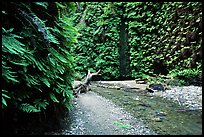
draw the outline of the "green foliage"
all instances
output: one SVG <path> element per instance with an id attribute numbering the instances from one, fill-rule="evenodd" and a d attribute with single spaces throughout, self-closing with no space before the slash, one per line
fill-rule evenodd
<path id="1" fill-rule="evenodd" d="M 37 108 L 27 103 L 24 103 L 20 105 L 19 108 L 19 109 L 23 110 L 23 111 L 28 113 L 33 112 L 40 112 L 40 110 L 36 109 Z"/>
<path id="2" fill-rule="evenodd" d="M 201 54 L 200 47 L 201 49 L 200 41 L 202 33 L 198 26 L 193 24 L 200 24 L 193 20 L 187 17 L 195 17 L 199 23 L 201 16 L 201 3 L 188 2 L 188 3 L 179 2 L 165 3 L 142 2 L 140 3 L 129 3 L 125 4 L 127 21 L 128 26 L 130 51 L 130 55 L 132 74 L 133 77 L 137 77 L 141 76 L 141 73 L 151 75 L 153 62 L 157 59 L 164 61 L 170 71 L 178 67 L 183 68 L 187 67 L 192 68 L 196 67 L 196 62 L 201 65 L 201 59 L 199 54 Z M 191 52 L 189 56 L 187 56 L 181 52 L 182 48 L 187 48 L 185 47 L 191 46 Z M 199 37 L 197 38 L 193 37 L 194 34 Z M 189 34 L 193 34 L 191 38 L 190 38 Z M 194 11 L 190 10 L 194 8 Z"/>
<path id="3" fill-rule="evenodd" d="M 34 107 L 38 109 L 36 110 L 45 109 L 46 109 L 47 105 L 49 105 L 48 101 L 45 99 L 44 100 L 40 99 L 36 99 L 33 103 L 36 105 Z M 41 102 L 41 100 L 42 100 L 42 101 Z"/>
<path id="4" fill-rule="evenodd" d="M 46 2 L 35 2 L 35 4 L 43 7 L 46 9 L 47 9 L 48 3 Z"/>
<path id="5" fill-rule="evenodd" d="M 49 94 L 51 99 L 55 102 L 59 103 L 58 99 L 55 97 L 55 94 L 51 93 Z"/>
<path id="6" fill-rule="evenodd" d="M 63 106 L 69 110 L 72 103 L 71 101 L 73 97 L 71 84 L 74 79 L 73 57 L 70 53 L 70 48 L 73 47 L 76 42 L 77 30 L 73 26 L 68 13 L 72 11 L 68 8 L 69 6 L 73 8 L 74 4 L 68 3 L 41 2 L 23 3 L 7 2 L 9 3 L 3 3 L 4 5 L 2 10 L 4 14 L 3 14 L 2 18 L 4 22 L 2 26 L 2 75 L 3 79 L 2 98 L 2 107 L 5 108 L 5 107 L 19 109 L 25 112 L 41 112 L 47 109 L 47 107 L 56 103 L 59 107 Z M 16 11 L 14 15 L 13 9 Z M 61 14 L 58 14 L 59 10 Z"/>
<path id="7" fill-rule="evenodd" d="M 5 98 L 6 100 L 6 98 L 10 99 L 10 95 L 9 97 L 6 93 L 9 91 L 3 90 L 2 91 L 2 108 L 6 107 L 7 105 Z"/>
<path id="8" fill-rule="evenodd" d="M 172 77 L 172 79 L 166 84 L 173 85 L 181 86 L 186 85 L 193 85 L 191 84 L 199 85 L 199 82 L 203 81 L 202 80 L 202 69 L 201 64 L 198 64 L 196 68 L 186 68 L 188 69 L 179 68 L 171 70 L 168 75 Z"/>
<path id="9" fill-rule="evenodd" d="M 97 71 L 95 70 L 102 69 L 101 74 L 104 79 L 117 78 L 119 77 L 119 55 L 118 50 L 119 38 L 118 27 L 120 20 L 119 15 L 115 12 L 118 10 L 113 3 L 108 2 L 102 3 L 95 2 L 89 3 L 80 2 L 79 5 L 80 8 L 85 7 L 82 11 L 80 10 L 76 13 L 73 14 L 73 18 L 79 20 L 76 20 L 75 24 L 78 29 L 80 34 L 78 37 L 78 43 L 72 49 L 73 55 L 75 60 L 74 65 L 75 71 L 84 75 L 86 74 L 88 69 L 92 71 Z"/>
<path id="10" fill-rule="evenodd" d="M 121 24 L 121 18 L 124 18 L 128 35 L 128 45 L 130 60 L 130 68 L 129 73 L 134 78 L 144 78 L 148 75 L 153 75 L 153 63 L 158 59 L 164 62 L 164 63 L 169 71 L 179 68 L 195 68 L 197 64 L 201 64 L 201 45 L 202 41 L 201 22 L 202 15 L 201 10 L 201 2 L 164 2 L 160 3 L 146 2 L 118 2 L 114 3 L 108 2 L 101 3 L 95 2 L 91 3 L 81 2 L 79 5 L 79 9 L 72 16 L 76 26 L 79 30 L 78 44 L 72 48 L 73 55 L 75 60 L 74 67 L 78 73 L 85 75 L 87 69 L 96 70 L 102 67 L 102 76 L 106 79 L 119 78 L 120 59 L 119 46 L 120 41 L 119 36 L 120 31 L 119 28 Z"/>
<path id="11" fill-rule="evenodd" d="M 201 64 L 201 48 L 200 41 L 202 34 L 198 24 L 201 23 L 201 3 L 197 2 L 196 3 L 192 2 L 185 3 L 181 2 L 162 3 L 144 2 L 137 2 L 133 3 L 129 2 L 121 2 L 113 3 L 109 2 L 101 3 L 83 3 L 83 2 L 78 5 L 82 10 L 78 10 L 77 14 L 72 15 L 80 34 L 78 44 L 72 49 L 75 62 L 74 67 L 77 72 L 81 72 L 84 76 L 88 69 L 92 69 L 95 70 L 103 67 L 102 72 L 105 79 L 118 78 L 119 74 L 120 57 L 119 48 L 119 26 L 121 22 L 121 17 L 123 17 L 127 26 L 128 34 L 128 42 L 130 61 L 130 68 L 131 76 L 135 78 L 144 77 L 147 75 L 153 75 L 153 64 L 156 59 L 160 59 L 167 65 L 167 69 L 172 70 L 178 67 L 187 68 L 194 68 L 196 63 Z M 187 56 L 183 49 L 189 48 L 191 54 Z M 199 38 L 193 38 L 194 33 Z M 195 17 L 195 21 L 188 17 Z"/>
<path id="12" fill-rule="evenodd" d="M 154 84 L 162 84 L 166 82 L 167 81 L 163 78 L 159 77 L 155 77 L 150 79 L 149 77 L 148 82 L 149 85 Z"/>
<path id="13" fill-rule="evenodd" d="M 167 85 L 176 86 L 182 86 L 187 85 L 187 82 L 184 80 L 176 78 L 173 79 L 166 82 Z"/>
<path id="14" fill-rule="evenodd" d="M 121 128 L 123 128 L 127 129 L 131 128 L 131 125 L 122 123 L 117 121 L 115 121 L 114 124 L 115 125 Z"/>
<path id="15" fill-rule="evenodd" d="M 191 78 L 195 78 L 199 77 L 199 76 L 201 73 L 201 71 L 197 69 L 183 69 L 185 70 L 175 71 L 174 70 L 174 75 L 175 73 L 176 77 L 181 78 L 187 78 L 185 79 Z"/>

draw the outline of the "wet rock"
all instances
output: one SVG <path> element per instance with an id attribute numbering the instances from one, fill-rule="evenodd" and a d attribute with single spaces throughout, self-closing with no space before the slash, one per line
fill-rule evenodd
<path id="1" fill-rule="evenodd" d="M 151 88 L 146 88 L 147 90 L 147 92 L 151 93 L 155 93 L 153 92 L 157 91 Z"/>
<path id="2" fill-rule="evenodd" d="M 150 89 L 155 90 L 164 91 L 165 89 L 165 87 L 161 84 L 150 84 L 149 87 Z"/>

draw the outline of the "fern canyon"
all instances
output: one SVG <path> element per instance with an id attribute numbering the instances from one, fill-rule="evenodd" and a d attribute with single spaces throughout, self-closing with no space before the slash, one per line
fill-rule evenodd
<path id="1" fill-rule="evenodd" d="M 80 98 L 80 94 L 87 94 L 84 98 L 88 100 L 90 92 L 95 89 L 94 83 L 98 83 L 96 93 L 102 94 L 103 88 L 118 90 L 130 90 L 137 89 L 137 87 L 121 87 L 117 85 L 117 81 L 122 81 L 131 80 L 138 84 L 138 79 L 149 86 L 145 91 L 156 92 L 149 87 L 159 81 L 161 85 L 168 80 L 168 84 L 178 84 L 176 86 L 202 85 L 202 2 L 16 2 L 2 1 L 2 82 L 2 132 L 4 135 L 9 134 L 44 134 L 51 131 L 61 129 L 69 126 L 68 123 L 72 121 L 70 114 L 75 107 L 76 110 L 75 101 Z M 122 98 L 126 99 L 126 95 L 118 94 L 118 96 L 115 91 L 111 99 Z M 103 81 L 111 81 L 116 82 L 113 87 L 108 84 L 103 86 Z M 77 112 L 76 116 L 83 117 L 83 113 Z M 107 92 L 105 96 L 110 97 L 113 92 Z M 118 126 L 116 121 L 113 125 Z M 127 102 L 121 99 L 120 102 Z M 97 101 L 103 100 L 99 98 Z"/>

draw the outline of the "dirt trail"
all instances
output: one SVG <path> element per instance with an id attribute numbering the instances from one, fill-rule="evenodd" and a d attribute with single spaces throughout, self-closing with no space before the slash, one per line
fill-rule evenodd
<path id="1" fill-rule="evenodd" d="M 54 133 L 49 133 L 51 134 L 66 135 L 150 135 L 155 134 L 154 132 L 149 129 L 141 122 L 120 108 L 118 107 L 110 101 L 101 96 L 100 97 L 97 93 L 91 92 L 89 92 L 85 94 L 80 94 L 75 103 L 74 108 L 71 112 L 70 116 L 71 116 L 69 119 L 70 125 L 67 129 L 59 131 Z"/>

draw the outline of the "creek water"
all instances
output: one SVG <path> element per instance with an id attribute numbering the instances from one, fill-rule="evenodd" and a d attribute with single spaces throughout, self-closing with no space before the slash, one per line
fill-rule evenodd
<path id="1" fill-rule="evenodd" d="M 147 135 L 151 134 L 166 135 L 202 135 L 202 109 L 197 109 L 191 110 L 171 100 L 168 100 L 158 96 L 148 93 L 144 89 L 130 89 L 126 88 L 116 89 L 111 89 L 99 87 L 98 88 L 95 84 L 91 86 L 92 90 L 87 93 L 83 95 L 80 95 L 76 102 L 75 106 L 67 119 L 67 124 L 66 128 L 48 133 L 53 135 L 71 135 L 75 134 L 80 135 L 91 135 L 132 134 L 140 134 Z M 116 107 L 121 108 L 132 117 L 128 119 L 136 119 L 133 123 L 137 121 L 135 125 L 133 124 L 134 130 L 129 130 L 125 131 L 124 128 L 116 128 L 112 125 L 120 124 L 120 122 L 116 121 L 111 125 L 110 119 L 110 113 Z M 115 110 L 119 114 L 118 116 L 126 115 L 128 114 Z M 105 100 L 99 97 L 102 97 L 114 103 L 114 105 L 110 104 Z M 131 122 L 129 120 L 129 126 Z M 125 127 L 124 123 L 122 127 Z M 109 123 L 109 125 L 106 124 Z"/>
<path id="2" fill-rule="evenodd" d="M 202 109 L 196 109 L 192 110 L 188 109 L 183 106 L 179 105 L 180 104 L 172 101 L 173 100 L 168 100 L 148 93 L 143 90 L 138 90 L 126 89 L 120 90 L 100 88 L 96 88 L 92 91 L 96 92 L 101 95 L 108 99 L 112 100 L 114 103 L 123 108 L 128 112 L 129 112 L 135 117 L 141 120 L 145 125 L 154 130 L 157 134 L 164 135 L 202 135 Z"/>

